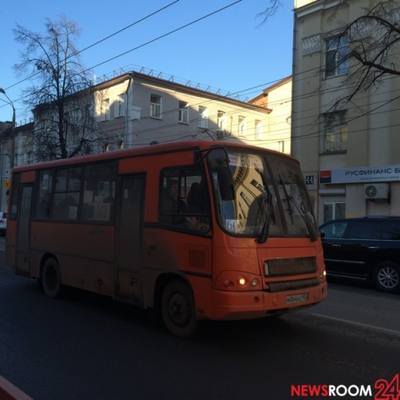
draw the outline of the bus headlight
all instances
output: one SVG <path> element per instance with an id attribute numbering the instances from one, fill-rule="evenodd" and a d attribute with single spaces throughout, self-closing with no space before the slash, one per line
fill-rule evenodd
<path id="1" fill-rule="evenodd" d="M 327 274 L 325 269 L 323 269 L 322 273 L 320 275 L 320 279 L 321 281 L 325 281 L 326 280 L 326 276 Z"/>
<path id="2" fill-rule="evenodd" d="M 240 277 L 238 281 L 239 285 L 241 286 L 245 286 L 246 284 L 247 283 L 245 278 L 241 277 Z"/>
<path id="3" fill-rule="evenodd" d="M 260 277 L 247 273 L 239 273 L 236 271 L 225 271 L 220 274 L 216 280 L 216 288 L 221 290 L 240 291 L 262 290 L 262 285 Z"/>

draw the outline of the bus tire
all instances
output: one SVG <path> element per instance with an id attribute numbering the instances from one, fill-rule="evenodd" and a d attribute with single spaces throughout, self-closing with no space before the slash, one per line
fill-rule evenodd
<path id="1" fill-rule="evenodd" d="M 40 280 L 43 291 L 47 296 L 54 299 L 60 297 L 62 289 L 61 280 L 60 268 L 58 263 L 56 259 L 52 258 L 47 258 L 44 263 L 41 270 L 41 276 Z"/>
<path id="2" fill-rule="evenodd" d="M 161 317 L 164 324 L 170 333 L 176 336 L 183 337 L 191 337 L 195 332 L 197 327 L 197 323 L 195 307 L 192 291 L 188 284 L 179 280 L 172 280 L 164 288 L 161 298 Z"/>

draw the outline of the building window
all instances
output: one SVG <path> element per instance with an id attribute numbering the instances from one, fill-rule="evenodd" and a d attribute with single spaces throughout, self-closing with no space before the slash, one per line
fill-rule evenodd
<path id="1" fill-rule="evenodd" d="M 226 129 L 226 114 L 224 111 L 220 111 L 220 109 L 217 113 L 217 124 L 218 130 L 222 130 L 221 131 Z"/>
<path id="2" fill-rule="evenodd" d="M 189 114 L 188 103 L 183 101 L 179 101 L 178 104 L 179 109 L 178 112 L 178 122 L 187 124 L 188 122 L 189 124 Z"/>
<path id="3" fill-rule="evenodd" d="M 239 116 L 238 119 L 238 135 L 243 137 L 244 136 L 246 135 L 246 117 L 242 116 Z"/>
<path id="4" fill-rule="evenodd" d="M 347 124 L 345 120 L 346 111 L 338 111 L 336 112 L 332 112 L 324 115 L 324 131 L 323 144 L 322 151 L 327 153 L 332 152 L 340 152 L 348 150 L 347 149 L 348 133 Z"/>
<path id="5" fill-rule="evenodd" d="M 101 103 L 101 110 L 102 120 L 105 121 L 110 119 L 110 101 L 107 97 L 107 99 L 103 99 Z"/>
<path id="6" fill-rule="evenodd" d="M 161 96 L 157 95 L 151 95 L 150 98 L 150 117 L 158 119 L 161 119 L 162 111 L 162 100 Z"/>
<path id="7" fill-rule="evenodd" d="M 345 217 L 345 203 L 343 202 L 325 202 L 323 206 L 323 222 L 325 223 L 332 220 L 339 219 L 344 219 Z"/>
<path id="8" fill-rule="evenodd" d="M 200 116 L 199 121 L 199 128 L 207 129 L 208 127 L 208 108 L 203 106 L 199 106 L 199 112 Z"/>
<path id="9" fill-rule="evenodd" d="M 278 151 L 284 153 L 285 149 L 285 142 L 283 141 L 278 141 Z"/>
<path id="10" fill-rule="evenodd" d="M 262 139 L 263 137 L 263 121 L 259 120 L 255 120 L 255 138 L 258 139 Z"/>
<path id="11" fill-rule="evenodd" d="M 124 103 L 120 98 L 117 103 L 118 107 L 117 116 L 120 117 L 124 116 Z"/>
<path id="12" fill-rule="evenodd" d="M 335 36 L 337 37 L 330 38 L 326 40 L 326 77 L 336 76 L 348 73 L 348 61 L 347 57 L 349 53 L 349 47 L 348 40 L 347 36 Z"/>
<path id="13" fill-rule="evenodd" d="M 114 118 L 122 117 L 125 115 L 124 100 L 124 95 L 122 94 L 120 95 L 119 95 L 117 99 L 114 103 L 113 105 L 114 107 Z"/>

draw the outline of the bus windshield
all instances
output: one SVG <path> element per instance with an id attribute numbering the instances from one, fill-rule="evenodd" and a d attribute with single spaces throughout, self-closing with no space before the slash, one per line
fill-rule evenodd
<path id="1" fill-rule="evenodd" d="M 276 154 L 257 152 L 251 153 L 239 150 L 228 149 L 223 151 L 211 151 L 208 158 L 216 199 L 218 217 L 222 228 L 232 235 L 256 236 L 260 235 L 267 222 L 268 236 L 313 236 L 315 232 L 315 221 L 303 178 L 298 163 L 294 160 Z"/>

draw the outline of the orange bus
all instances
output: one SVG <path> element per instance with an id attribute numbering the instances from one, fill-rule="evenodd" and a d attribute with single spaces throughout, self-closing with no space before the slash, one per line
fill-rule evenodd
<path id="1" fill-rule="evenodd" d="M 252 146 L 214 141 L 189 141 L 170 144 L 164 144 L 48 162 L 14 169 L 7 230 L 7 261 L 17 274 L 40 280 L 44 293 L 51 298 L 59 297 L 63 286 L 70 286 L 95 292 L 157 312 L 167 329 L 174 334 L 182 336 L 192 335 L 199 319 L 243 319 L 275 315 L 317 303 L 326 297 L 327 291 L 322 248 L 311 206 L 298 161 L 286 155 Z"/>

